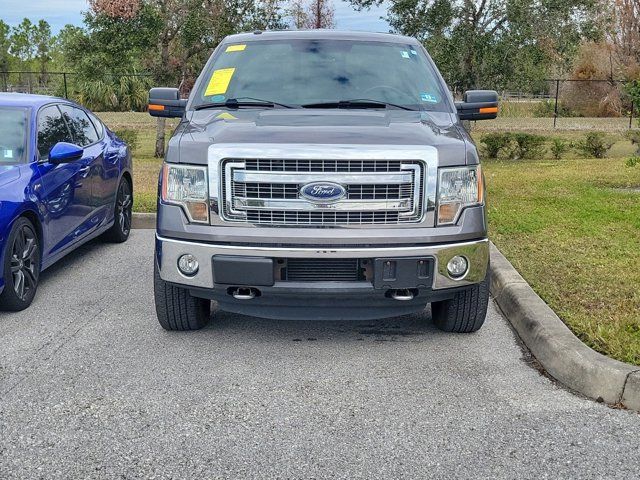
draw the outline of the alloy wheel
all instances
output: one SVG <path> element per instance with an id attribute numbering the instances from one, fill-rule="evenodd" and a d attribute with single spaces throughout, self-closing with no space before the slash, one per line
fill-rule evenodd
<path id="1" fill-rule="evenodd" d="M 14 241 L 10 263 L 10 270 L 12 275 L 14 291 L 19 299 L 24 301 L 28 299 L 31 292 L 35 290 L 37 285 L 39 272 L 39 249 L 36 236 L 32 229 L 27 225 L 23 225 L 18 231 Z"/>
<path id="2" fill-rule="evenodd" d="M 128 235 L 131 228 L 132 206 L 132 196 L 130 187 L 128 181 L 123 180 L 119 186 L 116 210 L 117 219 L 122 233 Z"/>

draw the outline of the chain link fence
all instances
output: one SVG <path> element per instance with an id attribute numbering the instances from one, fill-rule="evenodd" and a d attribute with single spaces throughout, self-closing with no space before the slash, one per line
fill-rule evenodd
<path id="1" fill-rule="evenodd" d="M 561 129 L 614 131 L 626 129 L 637 128 L 637 106 L 627 91 L 624 81 L 612 79 L 547 79 L 543 91 L 534 92 L 500 91 L 501 107 L 500 115 L 497 120 L 483 123 L 483 128 L 521 127 L 536 130 Z M 520 119 L 526 119 L 526 121 L 516 121 Z"/>
<path id="2" fill-rule="evenodd" d="M 4 71 L 0 71 L 0 92 L 10 92 L 49 95 L 70 99 L 82 104 L 95 111 L 143 111 L 146 107 L 148 99 L 148 91 L 153 85 L 153 76 L 149 74 L 116 75 L 108 74 L 99 79 L 91 80 L 75 73 L 67 72 Z"/>

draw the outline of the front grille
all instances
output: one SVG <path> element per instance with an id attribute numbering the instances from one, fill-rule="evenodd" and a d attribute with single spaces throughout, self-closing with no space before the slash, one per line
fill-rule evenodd
<path id="1" fill-rule="evenodd" d="M 364 274 L 358 259 L 288 259 L 281 275 L 283 281 L 297 281 L 302 282 L 325 281 L 359 281 L 364 280 Z"/>
<path id="2" fill-rule="evenodd" d="M 265 159 L 224 159 L 221 170 L 221 215 L 223 220 L 265 225 L 337 226 L 342 225 L 395 224 L 417 222 L 422 219 L 424 207 L 426 166 L 422 161 L 402 160 L 327 160 Z M 303 197 L 299 192 L 305 184 L 323 181 L 337 183 L 343 186 L 346 192 L 343 198 L 332 202 L 314 202 Z"/>

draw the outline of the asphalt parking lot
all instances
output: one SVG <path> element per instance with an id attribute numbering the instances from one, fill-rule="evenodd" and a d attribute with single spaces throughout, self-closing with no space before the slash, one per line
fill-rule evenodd
<path id="1" fill-rule="evenodd" d="M 127 244 L 113 245 L 92 242 L 43 274 L 41 287 L 31 310 L 0 316 L 0 478 L 380 478 L 457 477 L 490 478 L 635 478 L 640 470 L 640 414 L 614 409 L 573 395 L 538 372 L 493 304 L 488 322 L 480 332 L 470 335 L 444 334 L 416 316 L 370 322 L 280 322 L 220 313 L 207 330 L 182 334 L 164 332 L 156 322 L 152 299 L 152 230 L 136 230 Z"/>

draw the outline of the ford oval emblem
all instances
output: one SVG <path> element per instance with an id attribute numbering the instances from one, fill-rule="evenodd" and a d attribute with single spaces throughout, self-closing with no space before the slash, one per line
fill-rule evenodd
<path id="1" fill-rule="evenodd" d="M 300 192 L 301 196 L 309 200 L 320 203 L 336 201 L 345 197 L 346 193 L 347 193 L 345 188 L 339 184 L 331 182 L 316 182 L 312 183 L 306 184 L 301 187 Z"/>

